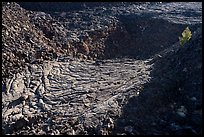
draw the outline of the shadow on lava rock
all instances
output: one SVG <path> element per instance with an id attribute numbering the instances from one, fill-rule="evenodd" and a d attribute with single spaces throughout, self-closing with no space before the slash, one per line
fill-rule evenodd
<path id="1" fill-rule="evenodd" d="M 149 15 L 144 14 L 146 15 L 121 15 L 118 17 L 120 23 L 116 30 L 111 34 L 109 36 L 105 42 L 105 47 L 104 54 L 105 58 L 115 58 L 126 57 L 145 60 L 149 58 L 163 50 L 169 47 L 173 44 L 178 41 L 178 38 L 187 25 L 185 24 L 179 24 L 173 23 L 163 19 L 152 18 L 148 17 Z M 189 26 L 193 32 L 197 26 L 198 25 L 189 25 Z"/>
<path id="2" fill-rule="evenodd" d="M 138 96 L 131 97 L 123 108 L 121 117 L 116 121 L 116 125 L 113 134 L 143 135 L 186 135 L 198 135 L 202 134 L 202 66 L 202 33 L 199 33 L 187 44 L 183 47 L 181 47 L 174 51 L 169 53 L 158 60 L 154 62 L 153 68 L 150 74 L 151 80 L 147 83 L 143 85 L 144 87 Z"/>
<path id="3" fill-rule="evenodd" d="M 125 3 L 121 2 L 58 2 L 57 4 L 54 2 L 37 2 L 39 3 L 33 2 L 18 2 L 23 8 L 36 11 L 51 12 L 67 12 L 80 10 L 84 10 L 84 9 L 97 7 L 104 6 L 109 7 L 113 6 L 122 5 Z"/>

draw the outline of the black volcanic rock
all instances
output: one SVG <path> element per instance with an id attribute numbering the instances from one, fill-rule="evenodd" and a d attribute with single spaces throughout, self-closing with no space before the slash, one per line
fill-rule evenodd
<path id="1" fill-rule="evenodd" d="M 49 12 L 67 12 L 75 10 L 85 10 L 83 9 L 98 7 L 103 6 L 107 7 L 116 6 L 127 5 L 132 3 L 141 4 L 141 2 L 56 2 L 37 2 L 39 3 L 33 2 L 18 2 L 22 7 L 28 10 L 40 11 Z"/>
<path id="2" fill-rule="evenodd" d="M 143 135 L 159 135 L 202 134 L 202 27 L 202 2 L 196 2 L 112 2 L 108 3 L 98 2 L 89 3 L 85 2 L 62 2 L 57 3 L 51 2 L 18 2 L 2 2 L 2 121 L 3 134 L 42 135 L 46 134 L 51 135 L 67 134 L 72 135 L 91 135 L 95 134 L 106 135 L 114 134 Z M 192 38 L 182 47 L 179 43 L 179 38 L 186 27 L 189 27 L 192 33 Z"/>

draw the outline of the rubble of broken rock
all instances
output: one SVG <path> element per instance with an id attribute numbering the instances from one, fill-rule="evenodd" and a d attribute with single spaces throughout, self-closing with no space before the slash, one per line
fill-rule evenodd
<path id="1" fill-rule="evenodd" d="M 3 64 L 2 68 L 3 72 L 3 78 L 6 77 L 11 76 L 18 70 L 20 71 L 26 63 L 31 63 L 40 62 L 43 60 L 51 60 L 55 59 L 59 56 L 68 55 L 85 59 L 96 59 L 96 58 L 103 48 L 103 44 L 105 37 L 107 37 L 109 33 L 115 29 L 114 23 L 115 24 L 114 18 L 107 20 L 110 26 L 104 26 L 100 29 L 93 28 L 88 28 L 87 32 L 78 29 L 72 30 L 74 28 L 78 28 L 78 26 L 89 26 L 89 24 L 81 24 L 77 22 L 78 18 L 80 21 L 80 17 L 74 16 L 71 22 L 75 21 L 75 26 L 77 23 L 77 26 L 65 27 L 67 24 L 63 22 L 64 24 L 61 23 L 49 15 L 42 12 L 36 12 L 28 11 L 22 8 L 16 3 L 10 3 L 4 6 L 3 5 L 2 22 L 2 26 L 3 54 Z M 92 22 L 94 24 L 101 21 L 96 20 Z M 100 17 L 95 17 L 98 19 Z M 14 67 L 16 69 L 11 69 Z M 110 20 L 112 20 L 110 24 Z"/>
<path id="2" fill-rule="evenodd" d="M 198 2 L 184 2 L 180 3 L 166 2 L 139 2 L 116 2 L 107 4 L 99 3 L 77 3 L 74 7 L 62 12 L 62 3 L 49 9 L 49 3 L 38 3 L 42 10 L 35 10 L 35 6 L 29 3 L 2 2 L 2 9 L 2 126 L 3 134 L 22 135 L 57 135 L 61 134 L 76 135 L 88 135 L 97 134 L 108 135 L 112 134 L 143 135 L 182 135 L 186 134 L 197 135 L 202 135 L 202 30 L 202 4 Z M 190 41 L 181 48 L 177 39 L 188 25 L 193 34 Z M 71 2 L 66 4 L 75 5 Z"/>

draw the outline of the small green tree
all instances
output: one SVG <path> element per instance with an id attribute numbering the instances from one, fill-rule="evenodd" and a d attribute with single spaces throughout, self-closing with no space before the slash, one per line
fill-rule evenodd
<path id="1" fill-rule="evenodd" d="M 179 37 L 180 45 L 183 46 L 186 42 L 190 40 L 192 35 L 190 30 L 187 26 L 186 28 L 182 33 L 182 37 Z"/>

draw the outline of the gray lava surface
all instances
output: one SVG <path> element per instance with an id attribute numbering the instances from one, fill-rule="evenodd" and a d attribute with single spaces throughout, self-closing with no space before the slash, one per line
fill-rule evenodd
<path id="1" fill-rule="evenodd" d="M 202 135 L 202 33 L 202 2 L 127 2 L 99 3 L 59 3 L 52 7 L 52 2 L 44 3 L 2 2 L 2 118 L 2 130 L 4 135 L 63 135 L 147 135 Z M 186 27 L 190 28 L 192 35 L 191 39 L 182 47 L 178 38 Z"/>

